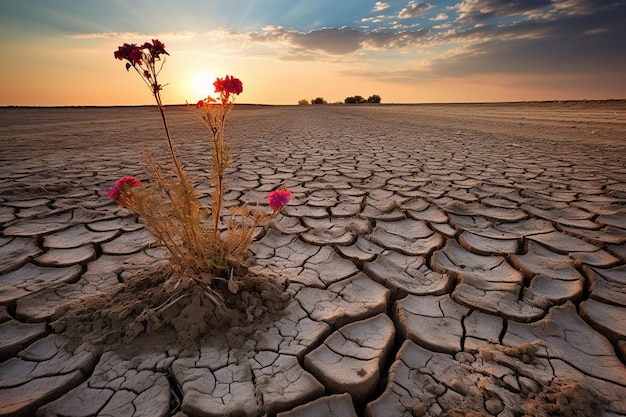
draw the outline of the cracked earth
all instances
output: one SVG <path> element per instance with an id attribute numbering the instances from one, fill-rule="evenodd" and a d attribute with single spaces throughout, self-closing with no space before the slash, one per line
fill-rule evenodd
<path id="1" fill-rule="evenodd" d="M 235 346 L 221 339 L 205 340 L 192 348 L 171 342 L 165 347 L 146 346 L 129 356 L 112 347 L 71 340 L 51 327 L 62 304 L 113 291 L 135 273 L 163 264 L 164 256 L 138 218 L 105 198 L 107 190 L 121 175 L 141 175 L 140 148 L 166 153 L 155 108 L 0 109 L 0 325 L 0 416 L 152 416 L 280 416 L 389 417 L 402 416 L 626 416 L 626 103 L 618 101 L 492 105 L 236 107 L 226 129 L 234 162 L 227 175 L 226 206 L 266 204 L 267 192 L 281 185 L 293 191 L 293 200 L 251 246 L 257 273 L 280 277 L 292 297 L 282 315 Z M 208 199 L 208 145 L 201 127 L 184 108 L 170 108 L 169 113 L 177 151 L 188 172 L 198 177 L 197 190 Z"/>

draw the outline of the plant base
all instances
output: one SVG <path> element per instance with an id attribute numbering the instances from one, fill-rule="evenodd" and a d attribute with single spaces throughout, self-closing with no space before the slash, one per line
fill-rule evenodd
<path id="1" fill-rule="evenodd" d="M 228 290 L 226 281 L 216 281 L 215 294 L 208 295 L 193 279 L 178 277 L 173 270 L 160 270 L 143 271 L 119 286 L 115 291 L 85 298 L 78 302 L 61 306 L 57 312 L 58 319 L 51 324 L 56 333 L 62 333 L 70 338 L 97 344 L 115 345 L 128 347 L 133 344 L 145 345 L 139 341 L 144 338 L 159 339 L 164 344 L 183 346 L 195 343 L 204 337 L 218 334 L 227 336 L 229 345 L 237 347 L 247 338 L 279 318 L 291 295 L 275 280 L 250 273 L 238 282 L 240 289 L 236 295 Z M 213 302 L 217 293 L 224 301 L 218 305 Z M 180 283 L 175 289 L 171 282 Z M 229 333 L 231 329 L 237 330 Z"/>

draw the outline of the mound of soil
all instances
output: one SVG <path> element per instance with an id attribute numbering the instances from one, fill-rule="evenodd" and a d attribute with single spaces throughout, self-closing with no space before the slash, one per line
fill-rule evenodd
<path id="1" fill-rule="evenodd" d="M 263 330 L 280 317 L 291 296 L 275 277 L 257 275 L 250 272 L 237 280 L 238 290 L 236 294 L 229 289 L 226 281 L 214 280 L 214 292 L 208 293 L 194 281 L 178 277 L 174 271 L 162 269 L 142 272 L 123 283 L 114 291 L 84 298 L 80 301 L 64 305 L 57 312 L 58 319 L 51 324 L 56 333 L 62 333 L 76 342 L 86 341 L 118 350 L 131 351 L 169 347 L 186 348 L 196 344 L 206 337 L 225 339 L 230 347 L 239 348 L 250 335 Z"/>

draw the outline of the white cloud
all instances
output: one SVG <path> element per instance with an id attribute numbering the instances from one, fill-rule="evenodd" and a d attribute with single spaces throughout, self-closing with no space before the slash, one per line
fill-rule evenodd
<path id="1" fill-rule="evenodd" d="M 374 11 L 381 11 L 386 9 L 389 8 L 389 4 L 385 2 L 383 2 L 377 1 L 374 6 Z"/>
<path id="2" fill-rule="evenodd" d="M 398 22 L 392 22 L 391 27 L 391 29 L 396 30 L 401 30 L 408 29 L 409 27 L 408 25 L 402 24 Z"/>
<path id="3" fill-rule="evenodd" d="M 430 19 L 430 20 L 435 21 L 447 20 L 450 17 L 446 14 L 444 13 L 440 13 L 435 17 Z"/>
<path id="4" fill-rule="evenodd" d="M 375 16 L 377 17 L 362 18 L 360 21 L 364 23 L 368 22 L 375 23 L 379 23 L 383 21 L 385 17 L 386 16 Z"/>

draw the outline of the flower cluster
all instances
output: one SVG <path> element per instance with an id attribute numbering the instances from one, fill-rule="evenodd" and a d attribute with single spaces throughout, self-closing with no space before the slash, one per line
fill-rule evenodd
<path id="1" fill-rule="evenodd" d="M 225 96 L 227 100 L 230 94 L 240 95 L 243 91 L 243 87 L 242 82 L 238 79 L 234 77 L 230 76 L 226 76 L 223 80 L 219 78 L 214 82 L 215 92 L 220 94 L 220 96 Z"/>
<path id="2" fill-rule="evenodd" d="M 165 45 L 157 39 L 153 39 L 152 43 L 146 42 L 141 46 L 125 43 L 114 52 L 114 58 L 121 60 L 127 60 L 126 69 L 134 68 L 139 74 L 155 96 L 163 88 L 157 81 L 157 76 L 164 62 L 164 58 L 161 58 L 162 55 L 170 55 L 165 49 Z M 160 66 L 156 66 L 158 61 L 162 62 Z M 158 102 L 161 97 L 156 97 Z"/>
<path id="3" fill-rule="evenodd" d="M 132 67 L 142 66 L 146 62 L 159 60 L 161 54 L 169 55 L 165 49 L 165 45 L 157 39 L 153 39 L 152 43 L 146 42 L 141 46 L 125 43 L 119 47 L 117 51 L 114 51 L 114 58 L 121 60 L 128 60 L 126 67 L 128 71 L 132 65 Z"/>
<path id="4" fill-rule="evenodd" d="M 243 85 L 240 79 L 229 75 L 224 78 L 217 78 L 213 84 L 215 88 L 215 92 L 221 96 L 219 101 L 222 106 L 225 106 L 234 101 L 234 96 L 243 93 Z M 218 101 L 209 95 L 208 97 L 198 101 L 196 105 L 197 109 L 212 105 Z"/>

